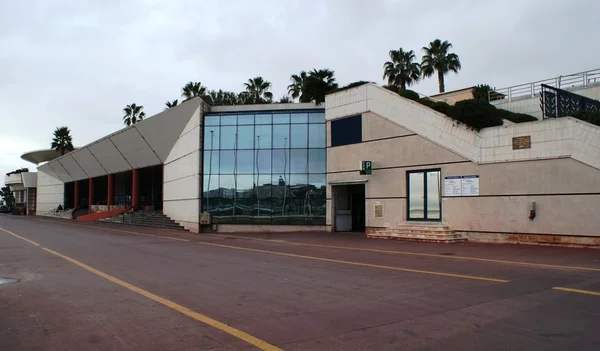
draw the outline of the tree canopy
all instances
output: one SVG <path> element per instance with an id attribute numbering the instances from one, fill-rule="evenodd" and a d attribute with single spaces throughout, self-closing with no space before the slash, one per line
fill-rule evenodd
<path id="1" fill-rule="evenodd" d="M 66 127 L 57 127 L 53 134 L 53 138 L 51 144 L 51 148 L 59 152 L 63 155 L 66 153 L 74 150 L 74 147 L 72 143 L 72 137 L 70 134 L 70 130 Z"/>

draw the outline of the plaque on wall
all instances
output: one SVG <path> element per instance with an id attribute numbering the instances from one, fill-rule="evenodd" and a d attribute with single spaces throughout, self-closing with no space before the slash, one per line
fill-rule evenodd
<path id="1" fill-rule="evenodd" d="M 531 147 L 531 137 L 529 136 L 523 136 L 519 137 L 513 137 L 512 140 L 512 148 L 513 150 L 526 149 L 530 149 Z"/>
<path id="2" fill-rule="evenodd" d="M 377 218 L 383 218 L 384 205 L 382 204 L 377 204 L 375 205 L 374 206 L 374 217 Z"/>

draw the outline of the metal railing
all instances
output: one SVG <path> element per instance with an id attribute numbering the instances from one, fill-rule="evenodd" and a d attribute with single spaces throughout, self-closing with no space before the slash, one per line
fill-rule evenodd
<path id="1" fill-rule="evenodd" d="M 576 112 L 587 111 L 600 112 L 600 101 L 588 98 L 571 92 L 546 85 L 542 85 L 542 91 L 540 95 L 541 109 L 543 113 L 543 119 L 570 116 Z"/>
<path id="2" fill-rule="evenodd" d="M 524 84 L 516 85 L 491 91 L 488 94 L 489 101 L 506 100 L 510 102 L 516 99 L 529 98 L 534 98 L 538 96 L 542 90 L 542 85 L 565 89 L 580 87 L 586 88 L 590 85 L 600 84 L 600 69 L 586 71 L 533 82 Z"/>

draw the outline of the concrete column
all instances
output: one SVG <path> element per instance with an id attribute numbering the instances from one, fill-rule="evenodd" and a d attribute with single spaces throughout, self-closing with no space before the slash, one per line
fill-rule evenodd
<path id="1" fill-rule="evenodd" d="M 89 213 L 92 213 L 92 207 L 94 204 L 95 199 L 94 198 L 94 183 L 93 178 L 89 178 L 88 183 L 89 181 L 88 192 L 88 205 Z"/>
<path id="2" fill-rule="evenodd" d="M 137 169 L 133 169 L 132 172 L 132 207 L 136 208 L 140 205 L 139 182 L 139 170 Z"/>
<path id="3" fill-rule="evenodd" d="M 112 209 L 111 208 L 114 204 L 114 174 L 110 174 L 108 175 L 108 179 L 107 200 L 108 210 Z"/>
<path id="4" fill-rule="evenodd" d="M 79 207 L 79 181 L 75 181 L 74 184 L 74 209 L 78 209 Z"/>

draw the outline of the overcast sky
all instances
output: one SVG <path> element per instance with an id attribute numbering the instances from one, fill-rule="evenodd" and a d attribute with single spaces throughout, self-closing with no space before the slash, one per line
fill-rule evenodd
<path id="1" fill-rule="evenodd" d="M 338 0 L 266 1 L 98 0 L 1 1 L 0 10 L 0 174 L 22 167 L 36 168 L 19 158 L 22 153 L 29 150 L 49 148 L 54 128 L 65 125 L 71 129 L 75 145 L 81 146 L 122 128 L 122 107 L 133 102 L 143 105 L 148 117 L 162 111 L 167 100 L 178 98 L 186 81 L 200 81 L 210 89 L 241 91 L 247 78 L 261 76 L 273 83 L 273 91 L 277 99 L 285 94 L 290 75 L 314 68 L 333 69 L 340 86 L 360 79 L 382 83 L 382 68 L 390 49 L 415 50 L 420 61 L 422 47 L 437 38 L 450 41 L 464 68 L 457 75 L 449 74 L 446 79 L 447 91 L 484 83 L 501 87 L 593 69 L 600 68 L 600 47 L 596 44 L 600 29 L 600 0 L 555 1 L 551 0 L 455 1 L 437 0 Z M 432 77 L 411 88 L 427 95 L 437 93 L 437 81 Z"/>

